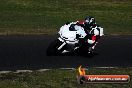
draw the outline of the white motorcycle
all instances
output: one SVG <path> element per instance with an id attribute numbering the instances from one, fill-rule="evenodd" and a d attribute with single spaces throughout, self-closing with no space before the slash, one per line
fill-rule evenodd
<path id="1" fill-rule="evenodd" d="M 59 29 L 61 30 L 57 33 L 59 33 L 59 38 L 50 44 L 48 48 L 47 49 L 47 55 L 58 55 L 68 53 L 73 53 L 86 55 L 88 54 L 92 54 L 93 50 L 91 49 L 92 45 L 90 44 L 88 44 L 86 36 L 87 36 L 86 31 L 85 33 L 84 28 L 80 26 L 73 23 L 69 23 L 71 24 L 66 24 Z"/>

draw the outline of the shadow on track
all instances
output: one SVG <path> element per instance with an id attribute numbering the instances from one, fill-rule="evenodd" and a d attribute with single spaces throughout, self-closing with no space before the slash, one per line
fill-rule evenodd
<path id="1" fill-rule="evenodd" d="M 100 54 L 96 52 L 91 53 L 93 54 L 85 54 L 73 53 L 66 53 L 55 55 L 46 55 L 49 56 L 76 56 L 88 58 L 92 58 Z"/>
<path id="2" fill-rule="evenodd" d="M 107 37 L 103 38 L 97 46 L 95 52 L 98 52 L 97 54 L 95 53 L 94 56 L 91 57 L 79 55 L 69 54 L 68 56 L 68 54 L 57 56 L 47 56 L 46 53 L 47 46 L 55 39 L 57 38 L 53 36 L 0 36 L 0 70 L 7 70 L 26 69 L 41 69 L 54 68 L 75 68 L 79 66 L 79 65 L 99 67 L 97 66 L 112 66 L 131 67 L 132 65 L 132 56 L 131 52 L 132 46 L 132 41 L 128 40 L 129 39 L 127 38 L 132 39 L 132 37 L 126 37 L 127 39 L 122 38 L 112 37 Z M 124 41 L 126 42 L 122 42 L 122 40 Z"/>

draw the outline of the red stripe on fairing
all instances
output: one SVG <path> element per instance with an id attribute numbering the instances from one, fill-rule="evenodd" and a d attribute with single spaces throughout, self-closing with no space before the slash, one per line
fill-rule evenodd
<path id="1" fill-rule="evenodd" d="M 93 36 L 92 37 L 93 42 L 95 39 L 96 41 L 96 36 L 95 35 Z"/>

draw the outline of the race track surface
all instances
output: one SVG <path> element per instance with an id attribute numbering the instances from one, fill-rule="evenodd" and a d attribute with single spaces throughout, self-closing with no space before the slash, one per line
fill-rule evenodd
<path id="1" fill-rule="evenodd" d="M 29 69 L 54 68 L 75 68 L 79 66 L 79 65 L 83 65 L 85 67 L 96 67 L 100 66 L 103 67 L 107 66 L 122 67 L 128 67 L 126 66 L 132 67 L 132 36 L 104 36 L 100 41 L 96 48 L 96 52 L 99 54 L 91 58 L 90 57 L 78 56 L 71 56 L 73 55 L 65 56 L 47 56 L 46 54 L 46 50 L 48 46 L 51 42 L 57 38 L 57 36 L 55 35 L 53 36 L 0 36 L 0 70 L 8 70 L 25 69 Z"/>

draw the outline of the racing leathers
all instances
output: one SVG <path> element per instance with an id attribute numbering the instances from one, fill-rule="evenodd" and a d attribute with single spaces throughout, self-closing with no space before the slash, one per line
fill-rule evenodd
<path id="1" fill-rule="evenodd" d="M 87 37 L 88 41 L 87 39 L 88 44 L 90 44 L 91 48 L 92 49 L 88 51 L 93 51 L 95 47 L 98 42 L 98 41 L 100 38 L 100 37 L 104 35 L 103 32 L 103 28 L 102 28 L 95 23 L 89 24 L 88 24 L 84 21 L 77 21 L 77 24 L 83 27 L 86 33 L 87 33 Z"/>

